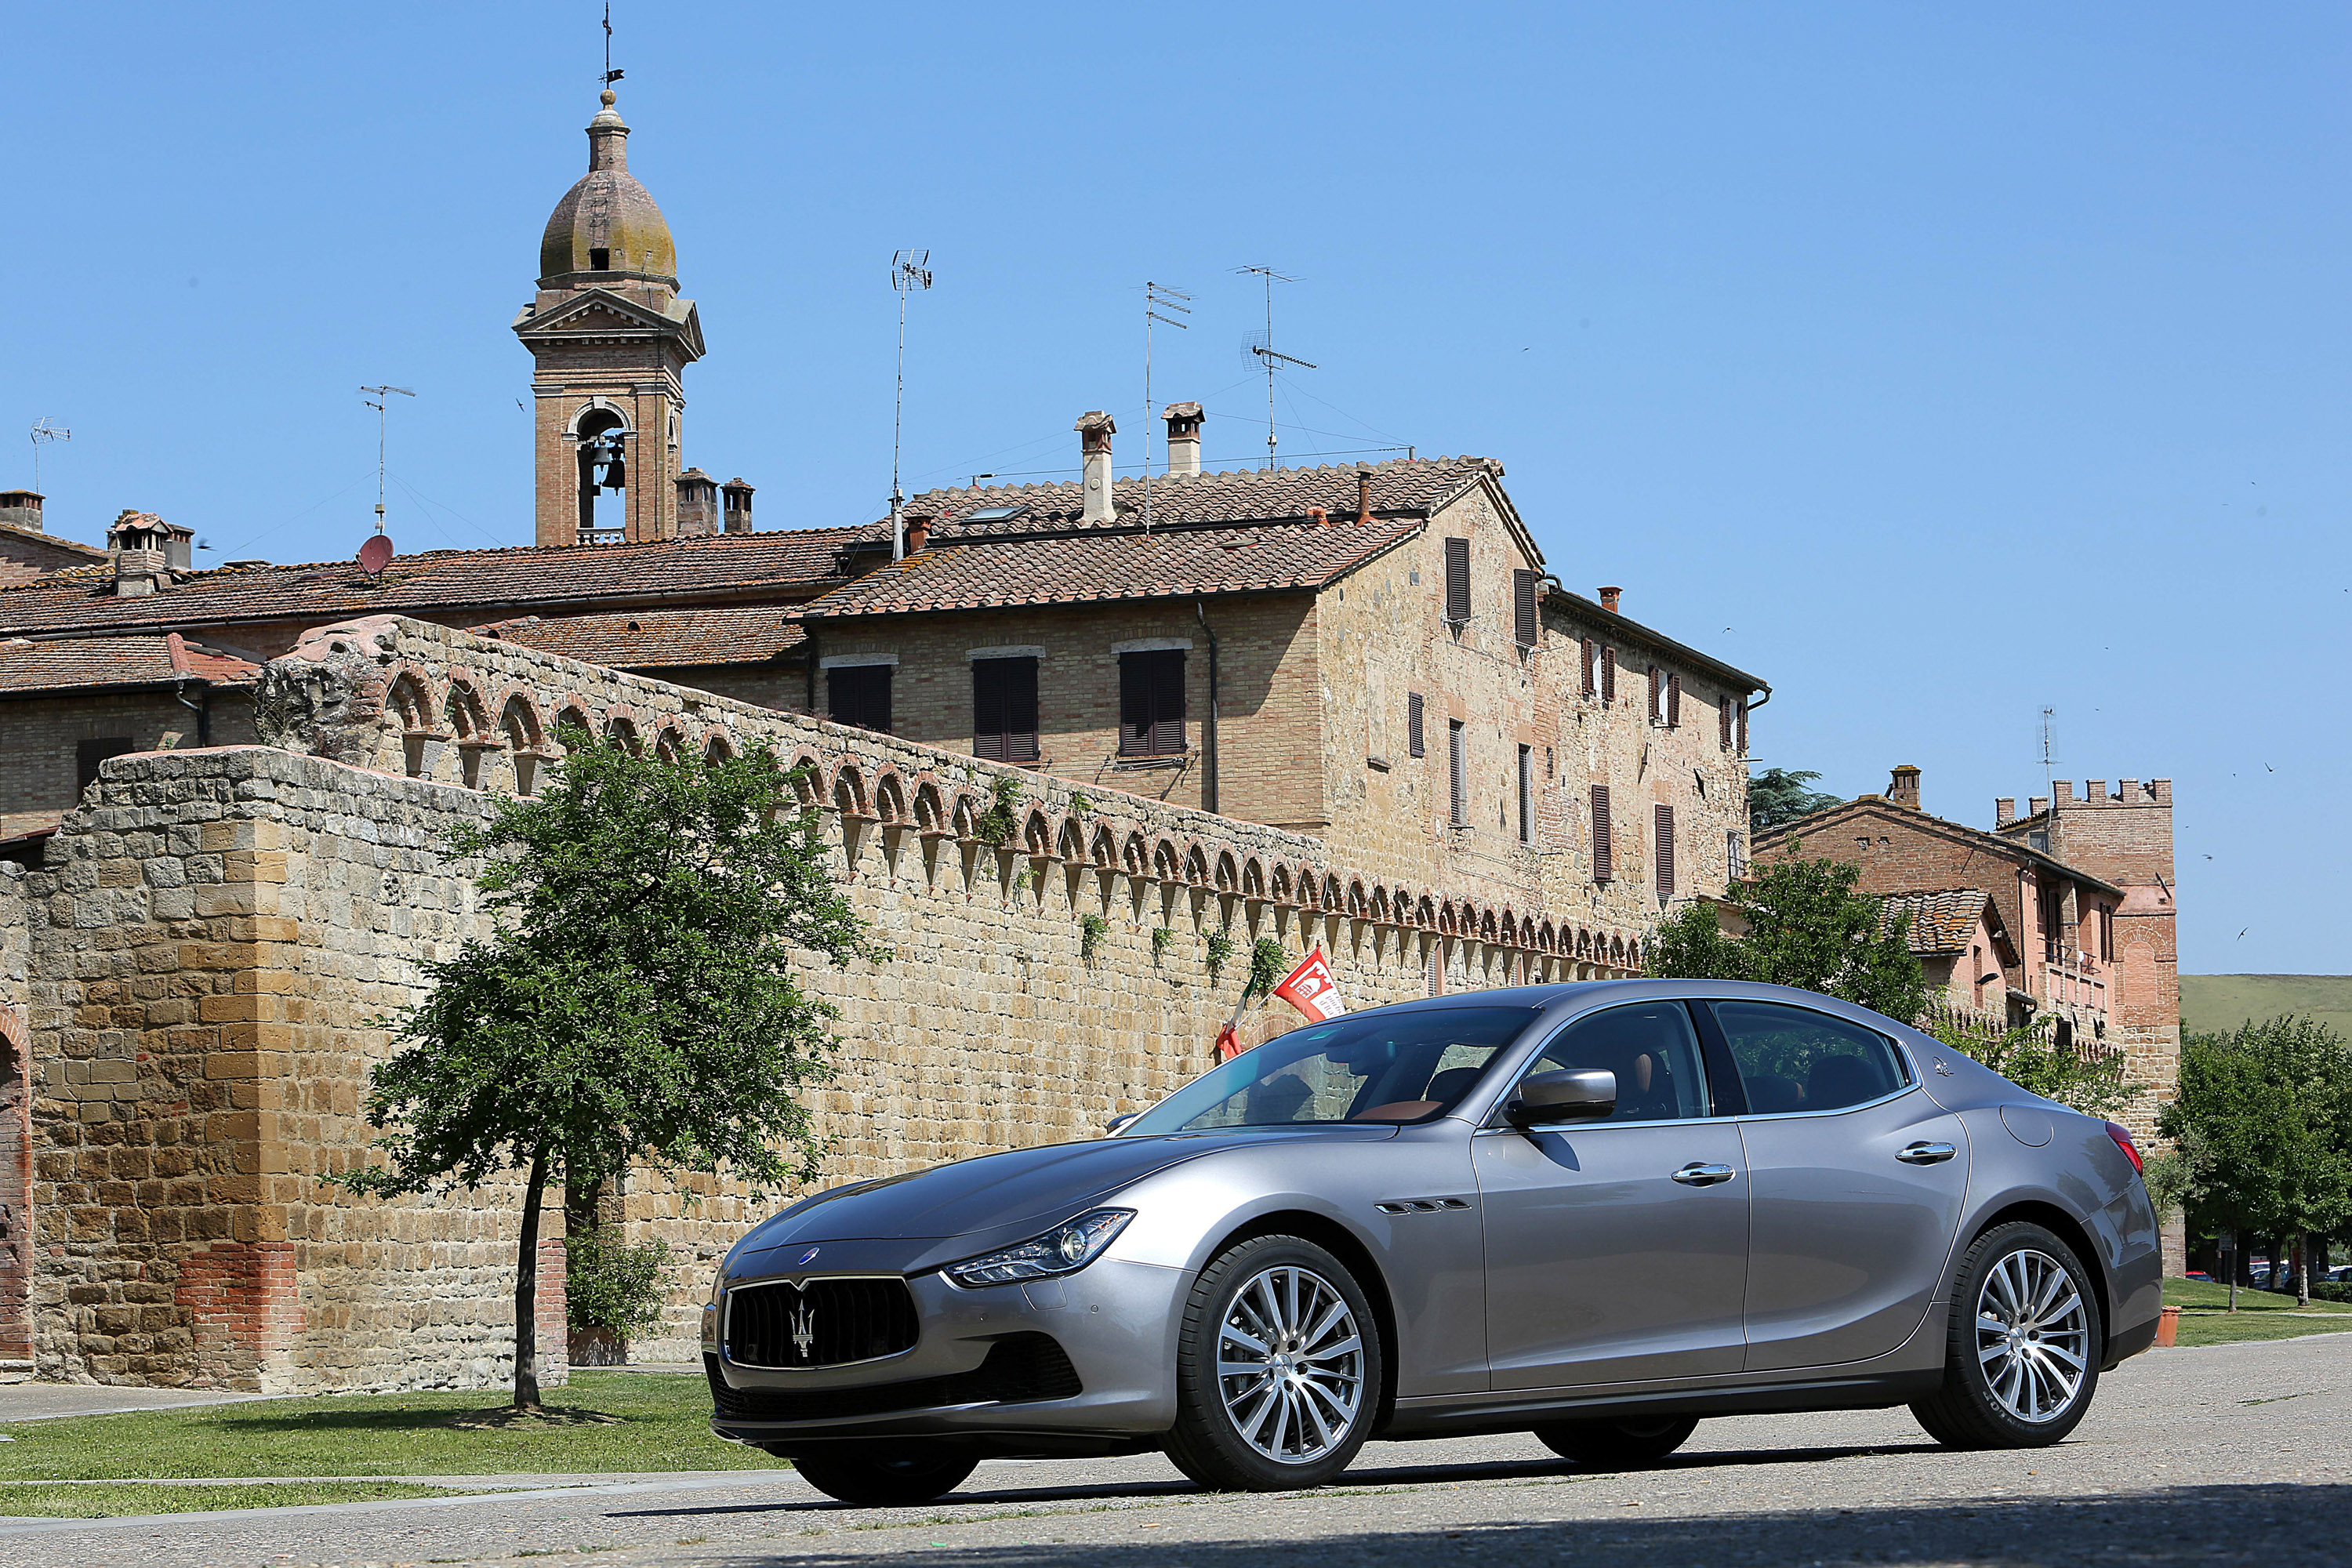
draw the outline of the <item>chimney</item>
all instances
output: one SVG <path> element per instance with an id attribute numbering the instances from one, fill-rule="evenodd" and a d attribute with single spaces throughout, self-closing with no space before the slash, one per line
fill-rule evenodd
<path id="1" fill-rule="evenodd" d="M 720 488 L 723 500 L 723 529 L 728 534 L 753 531 L 752 509 L 753 488 L 738 476 Z"/>
<path id="2" fill-rule="evenodd" d="M 1358 525 L 1369 525 L 1372 521 L 1370 503 L 1370 484 L 1372 469 L 1370 464 L 1360 461 L 1356 466 L 1357 480 L 1357 515 L 1355 521 Z"/>
<path id="3" fill-rule="evenodd" d="M 908 512 L 903 514 L 903 523 L 906 554 L 910 556 L 922 552 L 927 546 L 929 533 L 933 524 L 933 518 L 928 513 Z"/>
<path id="4" fill-rule="evenodd" d="M 1995 803 L 1995 827 L 2006 826 L 2016 819 L 2015 797 L 1997 797 Z"/>
<path id="5" fill-rule="evenodd" d="M 676 479 L 677 497 L 677 532 L 680 537 L 708 536 L 720 531 L 718 486 L 699 467 L 688 468 Z"/>
<path id="6" fill-rule="evenodd" d="M 115 596 L 126 598 L 148 596 L 156 592 L 159 580 L 167 570 L 165 553 L 160 549 L 142 547 L 126 547 L 116 550 L 113 558 Z"/>
<path id="7" fill-rule="evenodd" d="M 1329 517 L 1325 508 L 1318 506 L 1312 506 L 1307 509 L 1307 517 L 1310 523 L 1318 527 L 1329 526 Z"/>
<path id="8" fill-rule="evenodd" d="M 1619 605 L 1622 588 L 1616 586 L 1601 586 L 1599 591 L 1601 603 L 1603 609 L 1612 614 L 1619 614 Z"/>
<path id="9" fill-rule="evenodd" d="M 1168 405 L 1164 411 L 1167 426 L 1168 470 L 1170 477 L 1195 477 L 1201 472 L 1200 451 L 1201 431 L 1204 417 L 1202 405 L 1195 401 Z"/>
<path id="10" fill-rule="evenodd" d="M 1920 788 L 1921 770 L 1913 764 L 1897 765 L 1892 771 L 1886 796 L 1892 803 L 1916 810 L 1920 808 Z"/>
<path id="11" fill-rule="evenodd" d="M 1081 521 L 1087 523 L 1115 521 L 1116 512 L 1113 494 L 1112 442 L 1116 422 L 1103 411 L 1090 411 L 1080 417 L 1073 427 L 1081 434 L 1084 468 L 1084 504 Z"/>
<path id="12" fill-rule="evenodd" d="M 115 593 L 118 597 L 147 596 L 170 584 L 176 556 L 184 567 L 188 542 L 193 536 L 192 531 L 167 522 L 159 516 L 126 508 L 108 529 L 110 552 L 115 572 Z"/>
<path id="13" fill-rule="evenodd" d="M 36 532 L 43 531 L 42 510 L 43 494 L 31 490 L 0 491 L 0 526 L 10 526 Z"/>

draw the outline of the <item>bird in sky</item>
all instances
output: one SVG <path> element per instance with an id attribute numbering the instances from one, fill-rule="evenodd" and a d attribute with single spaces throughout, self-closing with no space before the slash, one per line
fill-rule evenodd
<path id="1" fill-rule="evenodd" d="M 2247 933 L 2251 928 L 2243 928 L 2238 935 L 2237 940 L 2242 940 Z"/>

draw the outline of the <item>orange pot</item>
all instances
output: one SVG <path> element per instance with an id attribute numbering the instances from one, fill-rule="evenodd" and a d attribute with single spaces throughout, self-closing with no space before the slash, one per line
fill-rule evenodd
<path id="1" fill-rule="evenodd" d="M 2158 1348 L 2170 1348 L 2177 1344 L 2178 1330 L 2181 1309 L 2176 1306 L 2163 1306 L 2160 1310 L 2159 1321 L 2154 1345 Z"/>

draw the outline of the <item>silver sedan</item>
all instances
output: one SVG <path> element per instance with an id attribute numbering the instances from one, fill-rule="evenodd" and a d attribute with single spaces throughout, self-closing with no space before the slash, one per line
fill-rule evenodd
<path id="1" fill-rule="evenodd" d="M 2053 1444 L 2084 1417 L 2101 1373 L 2152 1343 L 2160 1310 L 2158 1226 L 2126 1130 L 2034 1097 L 1918 1031 L 1861 1008 L 1785 987 L 1634 980 L 1498 990 L 1386 1007 L 1297 1029 L 1216 1068 L 1100 1140 L 1005 1152 L 817 1194 L 757 1226 L 728 1256 L 703 1321 L 716 1433 L 793 1459 L 811 1483 L 851 1503 L 920 1502 L 958 1486 L 981 1458 L 1162 1452 L 1205 1487 L 1274 1490 L 1318 1484 L 1344 1469 L 1366 1440 L 1528 1430 L 1571 1461 L 1616 1468 L 1662 1459 L 1707 1415 L 1908 1405 L 1931 1436 L 1956 1447 Z"/>

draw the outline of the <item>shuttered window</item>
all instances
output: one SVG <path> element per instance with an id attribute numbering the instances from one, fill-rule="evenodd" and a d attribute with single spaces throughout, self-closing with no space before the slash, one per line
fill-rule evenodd
<path id="1" fill-rule="evenodd" d="M 1448 721 L 1450 794 L 1450 822 L 1453 826 L 1465 828 L 1468 825 L 1466 734 L 1463 721 Z"/>
<path id="2" fill-rule="evenodd" d="M 1517 838 L 1522 844 L 1532 843 L 1534 779 L 1533 747 L 1524 744 L 1517 747 Z"/>
<path id="3" fill-rule="evenodd" d="M 1538 574 L 1532 570 L 1516 569 L 1513 574 L 1515 641 L 1522 647 L 1534 647 L 1538 642 Z"/>
<path id="4" fill-rule="evenodd" d="M 1679 727 L 1682 688 L 1679 674 L 1669 674 L 1666 678 L 1665 702 L 1665 722 L 1669 728 Z"/>
<path id="5" fill-rule="evenodd" d="M 1613 844 L 1610 789 L 1605 785 L 1593 785 L 1591 791 L 1593 879 L 1597 883 L 1613 880 Z"/>
<path id="6" fill-rule="evenodd" d="M 1732 700 L 1727 695 L 1718 702 L 1718 748 L 1727 752 L 1730 750 L 1733 738 L 1733 711 Z"/>
<path id="7" fill-rule="evenodd" d="M 1649 715 L 1652 723 L 1664 721 L 1664 688 L 1663 672 L 1654 665 L 1648 669 Z"/>
<path id="8" fill-rule="evenodd" d="M 1470 542 L 1465 538 L 1448 538 L 1444 541 L 1445 574 L 1445 600 L 1444 619 L 1456 624 L 1466 622 L 1470 616 Z"/>
<path id="9" fill-rule="evenodd" d="M 1748 751 L 1748 705 L 1745 698 L 1738 700 L 1736 720 L 1736 755 L 1746 756 Z"/>
<path id="10" fill-rule="evenodd" d="M 1744 879 L 1747 874 L 1743 837 L 1738 830 L 1727 830 L 1727 868 L 1728 879 L 1735 880 Z"/>
<path id="11" fill-rule="evenodd" d="M 1616 680 L 1616 659 L 1614 647 L 1603 647 L 1600 653 L 1600 696 L 1603 705 L 1614 702 Z"/>
<path id="12" fill-rule="evenodd" d="M 1598 690 L 1598 646 L 1590 638 L 1580 638 L 1582 695 L 1589 697 L 1596 695 Z"/>
<path id="13" fill-rule="evenodd" d="M 1673 806 L 1661 804 L 1654 806 L 1656 847 L 1656 877 L 1658 894 L 1662 902 L 1672 900 L 1675 887 L 1675 815 Z"/>
<path id="14" fill-rule="evenodd" d="M 835 722 L 886 733 L 891 731 L 893 668 L 888 665 L 837 666 L 826 671 L 829 716 Z"/>
<path id="15" fill-rule="evenodd" d="M 1425 724 L 1425 704 L 1423 693 L 1409 693 L 1407 721 L 1409 755 L 1418 758 L 1426 756 Z"/>
<path id="16" fill-rule="evenodd" d="M 974 754 L 980 758 L 1003 763 L 1026 763 L 1039 760 L 1038 715 L 1038 660 L 1032 656 L 972 659 Z"/>
<path id="17" fill-rule="evenodd" d="M 124 736 L 82 740 L 77 744 L 77 792 L 85 791 L 98 780 L 100 763 L 109 758 L 130 753 L 136 749 L 133 738 Z"/>
<path id="18" fill-rule="evenodd" d="M 1124 756 L 1181 755 L 1186 749 L 1186 653 L 1181 649 L 1124 653 L 1120 655 L 1121 708 L 1119 753 Z"/>

